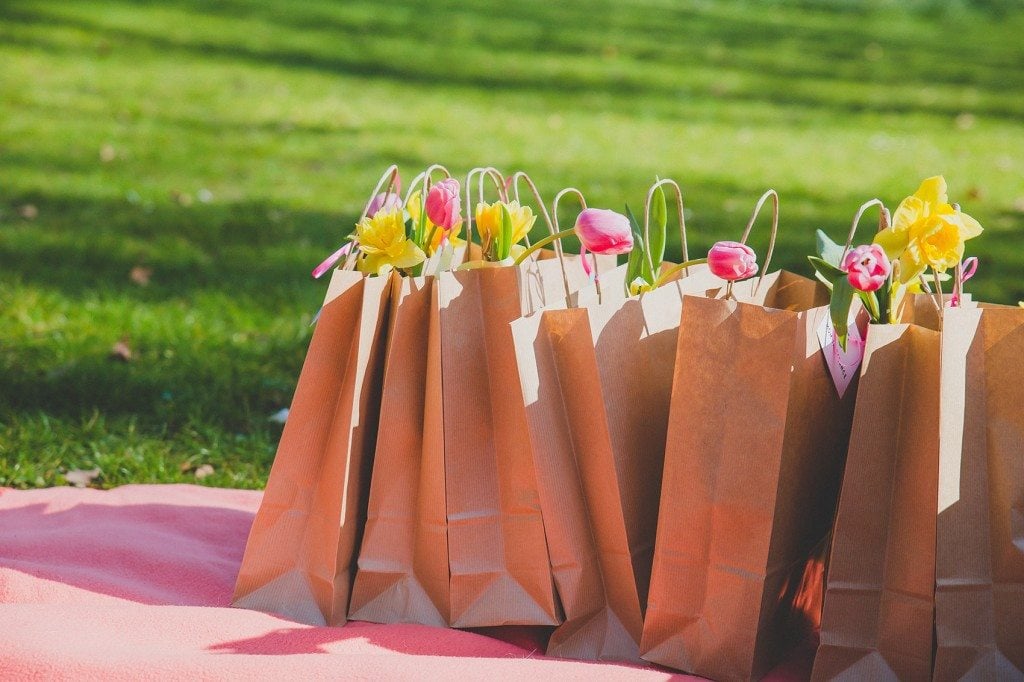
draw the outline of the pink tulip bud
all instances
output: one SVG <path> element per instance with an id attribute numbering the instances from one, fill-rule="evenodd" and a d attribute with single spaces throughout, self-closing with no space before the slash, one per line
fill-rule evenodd
<path id="1" fill-rule="evenodd" d="M 633 246 L 633 237 L 629 220 L 624 216 L 614 211 L 603 209 L 587 208 L 580 213 L 575 224 L 575 232 L 585 251 L 590 251 L 600 255 L 616 255 L 630 252 Z"/>
<path id="2" fill-rule="evenodd" d="M 891 272 L 891 264 L 884 250 L 877 244 L 857 246 L 848 252 L 842 262 L 841 269 L 847 273 L 847 277 L 851 286 L 859 291 L 870 292 L 878 290 L 885 282 Z"/>
<path id="3" fill-rule="evenodd" d="M 758 269 L 755 252 L 747 245 L 733 241 L 721 241 L 714 244 L 708 254 L 708 266 L 713 275 L 727 281 L 736 281 L 746 279 L 757 273 Z"/>
<path id="4" fill-rule="evenodd" d="M 402 198 L 395 192 L 385 194 L 384 192 L 376 194 L 371 201 L 367 210 L 367 216 L 372 217 L 382 210 L 390 211 L 403 209 L 403 205 Z"/>
<path id="5" fill-rule="evenodd" d="M 433 185 L 428 192 L 426 200 L 426 213 L 431 222 L 447 232 L 461 222 L 460 191 L 460 183 L 453 178 L 447 178 Z"/>

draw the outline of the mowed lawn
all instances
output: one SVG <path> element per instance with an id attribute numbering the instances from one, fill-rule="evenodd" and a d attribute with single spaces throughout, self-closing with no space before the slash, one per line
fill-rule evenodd
<path id="1" fill-rule="evenodd" d="M 593 206 L 638 208 L 654 176 L 676 178 L 684 188 L 691 244 L 698 253 L 716 239 L 737 237 L 758 195 L 773 186 L 783 197 L 778 264 L 807 274 L 815 227 L 841 237 L 859 203 L 876 196 L 893 206 L 926 176 L 945 173 L 953 197 L 987 229 L 969 248 L 982 259 L 971 289 L 978 298 L 1010 304 L 1024 297 L 1024 41 L 1024 14 L 946 3 L 805 3 L 521 0 L 510 4 L 479 0 L 302 2 L 173 0 L 87 2 L 6 0 L 0 6 L 0 485 L 23 487 L 63 484 L 68 471 L 97 469 L 93 485 L 201 480 L 205 484 L 259 488 L 265 480 L 282 427 L 268 418 L 289 404 L 325 283 L 310 281 L 309 270 L 344 239 L 380 171 L 395 161 L 407 180 L 429 163 L 442 162 L 460 175 L 478 164 L 530 171 L 547 197 L 568 184 L 582 188 Z M 752 241 L 763 251 L 766 235 L 760 231 Z"/>

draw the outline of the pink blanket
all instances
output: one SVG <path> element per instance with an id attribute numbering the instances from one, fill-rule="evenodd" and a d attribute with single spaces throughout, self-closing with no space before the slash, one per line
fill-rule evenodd
<path id="1" fill-rule="evenodd" d="M 108 491 L 66 488 L 19 491 L 0 489 L 0 679 L 136 679 L 151 678 L 200 679 L 423 679 L 476 678 L 664 680 L 673 676 L 662 669 L 557 660 L 543 657 L 543 632 L 513 627 L 483 634 L 407 625 L 385 626 L 353 622 L 341 628 L 311 627 L 268 615 L 228 607 L 234 579 L 260 493 L 182 485 L 132 485 Z M 775 679 L 807 679 L 810 652 L 800 651 L 770 676 Z"/>

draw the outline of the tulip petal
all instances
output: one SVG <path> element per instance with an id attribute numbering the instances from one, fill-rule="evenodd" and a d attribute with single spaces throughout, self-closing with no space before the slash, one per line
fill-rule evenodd
<path id="1" fill-rule="evenodd" d="M 311 274 L 314 279 L 318 279 L 339 260 L 350 252 L 354 242 L 350 241 L 344 245 L 329 256 L 314 269 Z"/>
<path id="2" fill-rule="evenodd" d="M 973 256 L 964 260 L 962 265 L 961 284 L 966 282 L 972 278 L 976 273 L 978 267 L 979 261 L 977 257 Z"/>

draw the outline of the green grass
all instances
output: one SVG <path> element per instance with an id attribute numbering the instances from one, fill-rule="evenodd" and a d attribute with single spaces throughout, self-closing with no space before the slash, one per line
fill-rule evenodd
<path id="1" fill-rule="evenodd" d="M 655 175 L 679 179 L 686 195 L 691 242 L 698 251 L 720 238 L 736 237 L 758 195 L 771 185 L 783 196 L 779 264 L 802 272 L 818 226 L 839 237 L 859 203 L 877 195 L 892 206 L 929 174 L 945 173 L 953 196 L 988 229 L 970 248 L 983 259 L 971 289 L 978 298 L 999 302 L 1023 299 L 1021 229 L 1024 225 L 1024 15 L 1012 0 L 981 7 L 935 2 L 769 3 L 647 0 L 558 3 L 549 0 L 392 2 L 153 1 L 41 2 L 6 0 L 0 8 L 0 485 L 27 487 L 62 483 L 66 470 L 100 468 L 97 484 L 194 480 L 193 467 L 210 463 L 216 472 L 202 483 L 246 487 L 262 486 L 281 430 L 267 418 L 289 402 L 325 284 L 308 281 L 309 269 L 341 242 L 378 174 L 392 161 L 401 164 L 406 180 L 430 162 L 443 162 L 459 173 L 479 164 L 530 171 L 547 196 L 569 183 L 585 190 L 593 206 L 638 205 Z M 131 363 L 108 359 L 111 346 L 126 337 L 134 353 Z M 153 270 L 147 287 L 130 281 L 136 265 Z"/>

